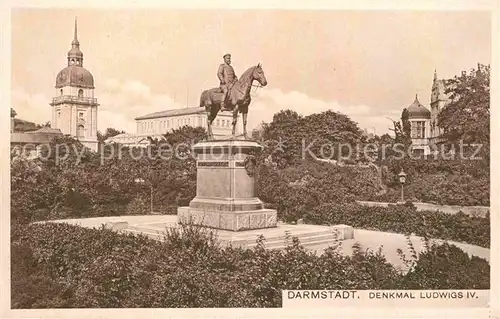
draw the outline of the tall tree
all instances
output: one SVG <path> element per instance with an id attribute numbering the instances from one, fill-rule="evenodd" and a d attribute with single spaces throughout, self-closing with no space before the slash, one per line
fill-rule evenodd
<path id="1" fill-rule="evenodd" d="M 403 136 L 404 134 L 405 138 L 411 142 L 411 124 L 409 120 L 409 113 L 407 109 L 405 108 L 404 108 L 401 115 L 402 130 Z"/>
<path id="2" fill-rule="evenodd" d="M 443 128 L 444 132 L 443 137 L 449 144 L 457 144 L 461 141 L 466 144 L 479 143 L 489 145 L 490 136 L 490 66 L 478 64 L 478 68 L 471 70 L 468 74 L 464 72 L 461 76 L 456 76 L 446 82 L 446 88 L 445 92 L 450 95 L 450 102 L 440 113 L 438 117 L 439 126 Z"/>
<path id="3" fill-rule="evenodd" d="M 120 134 L 125 133 L 125 131 L 120 131 L 116 129 L 112 128 L 107 128 L 104 134 L 103 134 L 99 131 L 97 132 L 97 136 L 98 140 L 100 143 L 104 143 L 105 140 L 109 138 Z"/>

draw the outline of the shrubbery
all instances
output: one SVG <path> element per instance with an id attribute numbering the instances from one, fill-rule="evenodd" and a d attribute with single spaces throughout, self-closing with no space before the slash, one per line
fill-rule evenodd
<path id="1" fill-rule="evenodd" d="M 402 273 L 387 262 L 382 254 L 362 251 L 359 247 L 355 247 L 353 257 L 339 255 L 335 249 L 329 248 L 320 256 L 305 250 L 295 239 L 293 245 L 282 251 L 270 251 L 263 248 L 262 244 L 251 250 L 219 247 L 216 240 L 206 232 L 192 226 L 170 232 L 163 243 L 140 236 L 118 234 L 109 230 L 88 229 L 64 224 L 37 224 L 12 227 L 11 239 L 12 249 L 12 308 L 127 307 L 281 307 L 281 289 L 489 289 L 489 265 L 484 259 L 470 258 L 466 253 L 450 245 L 432 246 L 429 251 L 416 256 L 414 267 L 407 273 Z"/>
<path id="2" fill-rule="evenodd" d="M 257 195 L 271 208 L 277 209 L 279 218 L 286 222 L 294 222 L 302 218 L 306 222 L 317 224 L 345 224 L 355 227 L 402 233 L 414 233 L 418 235 L 427 235 L 433 238 L 452 240 L 488 247 L 490 243 L 490 218 L 471 217 L 464 214 L 452 215 L 437 211 L 418 211 L 414 208 L 397 205 L 391 205 L 387 207 L 367 207 L 353 203 L 356 199 L 363 198 L 363 194 L 371 194 L 375 197 L 377 175 L 374 171 L 367 168 L 337 167 L 327 163 L 317 163 L 305 161 L 296 167 L 289 167 L 280 170 L 264 165 L 260 166 L 257 178 Z M 394 201 L 399 200 L 399 192 Z M 430 188 L 429 193 L 433 194 Z"/>
<path id="3" fill-rule="evenodd" d="M 378 189 L 377 180 L 377 172 L 370 168 L 344 167 L 335 166 L 327 163 L 308 161 L 303 161 L 299 164 L 279 170 L 263 165 L 259 167 L 256 184 L 257 196 L 263 201 L 275 206 L 283 219 L 289 221 L 299 219 L 305 212 L 325 203 L 344 203 L 353 202 L 364 194 L 375 194 Z"/>
<path id="4" fill-rule="evenodd" d="M 420 236 L 450 240 L 486 247 L 490 247 L 490 218 L 474 217 L 461 213 L 453 215 L 435 211 L 417 211 L 416 208 L 405 205 L 390 205 L 386 207 L 371 207 L 355 204 L 334 204 L 330 203 L 321 205 L 305 212 L 301 215 L 305 222 L 316 224 L 346 224 L 353 227 L 406 234 L 413 233 Z"/>
<path id="5" fill-rule="evenodd" d="M 455 159 L 451 160 L 435 159 L 431 158 L 415 160 L 409 159 L 398 160 L 390 159 L 379 162 L 378 165 L 385 167 L 383 180 L 388 187 L 388 193 L 381 195 L 374 195 L 367 193 L 362 199 L 378 201 L 395 202 L 400 198 L 400 186 L 397 175 L 403 167 L 407 175 L 407 182 L 405 186 L 405 197 L 410 200 L 444 205 L 479 206 L 490 206 L 490 182 L 489 163 L 486 159 L 480 160 Z"/>
<path id="6" fill-rule="evenodd" d="M 109 156 L 112 149 L 105 149 L 102 155 L 85 151 L 79 142 L 66 137 L 53 142 L 51 154 L 55 154 L 56 145 L 61 143 L 70 146 L 70 152 L 58 163 L 54 156 L 42 161 L 29 161 L 18 159 L 11 161 L 11 202 L 13 219 L 26 222 L 52 219 L 94 217 L 125 214 L 134 200 L 149 202 L 152 190 L 154 212 L 171 213 L 178 206 L 186 206 L 196 194 L 196 162 L 189 156 L 185 159 L 155 159 L 144 157 L 140 160 L 134 160 L 129 154 L 129 150 L 125 150 L 121 158 Z M 376 167 L 340 166 L 312 160 L 300 160 L 296 158 L 282 168 L 264 164 L 269 150 L 264 150 L 256 177 L 257 196 L 266 203 L 276 206 L 286 220 L 299 219 L 303 212 L 327 203 L 348 203 L 356 200 L 397 201 L 400 195 L 400 187 L 396 175 L 403 166 L 408 175 L 404 196 L 410 200 L 442 204 L 471 205 L 489 205 L 489 165 L 485 161 L 425 160 L 389 160 L 378 163 L 382 168 L 377 172 Z M 205 133 L 201 128 L 185 127 L 166 136 L 170 143 L 191 142 L 191 137 L 203 138 Z M 155 153 L 160 142 L 156 141 L 148 152 Z M 135 183 L 136 178 L 142 178 L 145 183 Z M 385 187 L 389 190 L 381 196 Z M 84 155 L 77 157 L 76 153 Z"/>
<path id="7" fill-rule="evenodd" d="M 18 222 L 28 222 L 52 219 L 94 217 L 126 214 L 128 205 L 137 208 L 137 201 L 150 203 L 151 190 L 153 190 L 153 207 L 156 213 L 165 207 L 169 214 L 174 206 L 187 205 L 196 193 L 196 166 L 193 158 L 185 154 L 183 159 L 163 154 L 163 158 L 156 156 L 162 142 L 155 141 L 149 150 L 122 148 L 120 152 L 118 147 L 108 145 L 98 153 L 94 153 L 84 148 L 78 141 L 68 137 L 53 139 L 49 152 L 46 148 L 42 159 L 30 160 L 15 157 L 11 162 L 11 218 Z M 180 143 L 190 143 L 194 140 L 201 140 L 205 135 L 204 128 L 192 128 L 187 126 L 165 135 L 166 139 L 175 146 Z M 190 150 L 178 150 L 185 153 Z M 139 178 L 143 183 L 136 183 Z"/>

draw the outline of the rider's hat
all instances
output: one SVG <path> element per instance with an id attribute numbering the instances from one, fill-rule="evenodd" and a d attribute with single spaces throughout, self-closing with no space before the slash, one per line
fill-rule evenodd
<path id="1" fill-rule="evenodd" d="M 230 53 L 226 53 L 223 57 L 224 58 L 227 56 L 231 57 L 231 54 Z"/>

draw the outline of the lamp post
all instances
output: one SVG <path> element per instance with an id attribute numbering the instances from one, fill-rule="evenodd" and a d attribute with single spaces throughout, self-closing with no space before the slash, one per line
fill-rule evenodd
<path id="1" fill-rule="evenodd" d="M 150 211 L 152 214 L 153 210 L 153 187 L 154 186 L 150 185 Z M 145 180 L 141 178 L 135 178 L 134 181 L 137 184 L 141 184 L 142 186 L 145 182 Z"/>
<path id="2" fill-rule="evenodd" d="M 144 179 L 140 178 L 135 178 L 134 181 L 137 185 L 138 184 L 143 185 L 145 181 Z M 139 197 L 139 195 L 137 192 L 137 197 Z"/>
<path id="3" fill-rule="evenodd" d="M 404 202 L 404 185 L 406 181 L 406 177 L 407 175 L 402 169 L 400 173 L 398 175 L 401 186 L 401 202 L 405 203 Z"/>
<path id="4" fill-rule="evenodd" d="M 150 188 L 150 211 L 152 215 L 153 212 L 153 187 L 151 183 Z"/>

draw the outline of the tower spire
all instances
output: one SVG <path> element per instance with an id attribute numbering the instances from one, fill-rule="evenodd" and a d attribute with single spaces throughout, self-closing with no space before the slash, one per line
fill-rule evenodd
<path id="1" fill-rule="evenodd" d="M 74 37 L 72 42 L 71 45 L 72 47 L 68 53 L 68 66 L 73 66 L 71 65 L 79 66 L 83 66 L 83 54 L 80 49 L 79 42 L 77 36 L 77 18 L 75 17 L 74 33 Z"/>
<path id="2" fill-rule="evenodd" d="M 437 81 L 437 71 L 435 68 L 434 73 L 434 81 Z"/>
<path id="3" fill-rule="evenodd" d="M 73 38 L 72 45 L 75 46 L 79 46 L 79 42 L 77 36 L 77 17 L 75 17 L 74 34 L 74 40 Z"/>

